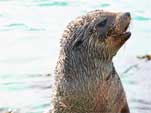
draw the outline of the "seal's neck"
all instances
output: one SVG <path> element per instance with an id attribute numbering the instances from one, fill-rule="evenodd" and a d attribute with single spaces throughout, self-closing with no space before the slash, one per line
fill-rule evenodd
<path id="1" fill-rule="evenodd" d="M 75 76 L 79 78 L 81 78 L 81 76 L 86 77 L 96 77 L 102 79 L 103 79 L 110 75 L 113 71 L 113 65 L 112 60 L 108 61 L 102 59 L 96 58 L 92 56 L 87 55 L 84 51 L 82 52 L 80 52 L 72 53 L 71 56 L 67 56 L 65 62 L 66 65 L 63 67 L 65 67 L 65 71 L 67 71 L 69 75 L 69 69 L 71 73 L 71 76 Z"/>
<path id="2" fill-rule="evenodd" d="M 113 65 L 112 61 L 108 62 L 103 62 L 102 60 L 94 59 L 93 58 L 94 66 L 95 64 L 94 70 L 91 71 L 95 71 L 94 72 L 97 77 L 101 77 L 101 79 L 105 79 L 106 78 L 110 75 L 111 75 L 111 74 L 113 71 L 114 66 Z"/>

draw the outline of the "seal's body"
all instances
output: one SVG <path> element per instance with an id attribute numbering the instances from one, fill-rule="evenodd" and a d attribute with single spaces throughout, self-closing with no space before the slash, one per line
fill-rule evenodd
<path id="1" fill-rule="evenodd" d="M 112 61 L 113 56 L 115 56 L 117 52 L 120 48 L 126 41 L 130 37 L 131 33 L 126 31 L 129 25 L 130 21 L 130 13 L 115 13 L 105 12 L 100 10 L 97 10 L 90 12 L 86 16 L 79 17 L 70 23 L 67 28 L 64 32 L 63 37 L 61 41 L 61 49 L 59 59 L 56 68 L 56 93 L 53 100 L 53 108 L 52 113 L 129 113 L 129 110 L 127 102 L 125 93 L 119 77 L 117 73 L 114 68 Z"/>

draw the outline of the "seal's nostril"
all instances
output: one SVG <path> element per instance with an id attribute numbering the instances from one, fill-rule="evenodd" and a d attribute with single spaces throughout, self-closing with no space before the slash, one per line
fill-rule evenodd
<path id="1" fill-rule="evenodd" d="M 125 15 L 129 17 L 131 16 L 129 12 L 126 12 Z"/>

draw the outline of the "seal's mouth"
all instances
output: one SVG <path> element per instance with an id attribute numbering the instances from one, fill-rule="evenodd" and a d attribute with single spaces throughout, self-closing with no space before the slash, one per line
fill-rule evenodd
<path id="1" fill-rule="evenodd" d="M 116 49 L 118 49 L 130 38 L 131 34 L 130 30 L 129 32 L 130 19 L 131 21 L 130 13 L 122 13 L 124 14 L 119 14 L 121 15 L 117 16 L 114 32 L 113 33 L 115 34 L 111 35 L 112 39 L 112 43 Z"/>
<path id="2" fill-rule="evenodd" d="M 129 30 L 130 22 L 131 20 L 130 13 L 125 13 L 122 15 L 121 16 L 119 20 L 121 21 L 118 23 L 120 25 L 116 28 L 118 29 L 116 33 L 115 32 L 115 37 L 119 37 L 120 39 L 124 41 L 125 39 L 125 41 L 130 38 L 131 34 L 131 32 Z"/>
<path id="3" fill-rule="evenodd" d="M 114 33 L 112 36 L 112 37 L 117 38 L 119 38 L 124 41 L 125 39 L 125 41 L 129 39 L 131 35 L 131 33 L 132 32 L 128 31 L 129 25 L 131 23 L 127 23 L 129 24 L 123 29 L 125 30 L 119 33 Z"/>
<path id="4" fill-rule="evenodd" d="M 119 38 L 124 41 L 125 39 L 125 41 L 130 38 L 131 34 L 131 32 L 127 30 L 130 30 L 128 29 L 130 24 L 131 18 L 130 13 L 128 12 L 125 13 L 121 14 L 118 16 L 117 17 L 116 22 L 117 22 L 115 26 L 115 32 L 114 36 L 115 38 Z"/>
<path id="5" fill-rule="evenodd" d="M 127 23 L 129 24 L 125 27 L 125 31 L 120 34 L 120 37 L 124 40 L 126 40 L 130 38 L 131 34 L 130 30 L 129 32 L 128 29 L 130 23 Z"/>
<path id="6" fill-rule="evenodd" d="M 130 24 L 131 18 L 131 16 L 129 12 L 125 13 L 124 13 L 121 18 L 122 18 L 123 22 L 122 21 L 123 25 L 124 28 L 123 31 L 121 34 L 121 38 L 127 40 L 129 37 L 130 39 L 131 33 L 132 32 L 128 31 L 128 29 Z"/>

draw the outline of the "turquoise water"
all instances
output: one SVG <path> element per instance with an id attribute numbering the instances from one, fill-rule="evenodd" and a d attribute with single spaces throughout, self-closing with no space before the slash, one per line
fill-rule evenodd
<path id="1" fill-rule="evenodd" d="M 127 94 L 129 105 L 132 113 L 151 113 L 151 88 L 150 90 L 151 82 L 151 62 L 141 61 L 136 58 L 136 56 L 151 53 L 151 45 L 150 47 L 151 39 L 151 1 L 149 0 L 79 0 L 0 0 L 0 69 L 0 113 L 3 113 L 3 111 L 12 109 L 17 112 L 24 113 L 41 113 L 47 110 L 51 106 L 50 97 L 51 92 L 52 77 L 46 75 L 49 73 L 53 74 L 54 69 L 57 59 L 59 51 L 59 42 L 63 31 L 68 22 L 69 22 L 78 16 L 84 14 L 90 10 L 101 9 L 109 11 L 130 11 L 132 16 L 132 22 L 130 27 L 130 31 L 132 31 L 132 36 L 125 45 L 121 49 L 117 55 L 114 59 L 115 65 L 117 69 L 121 76 L 122 81 Z"/>

